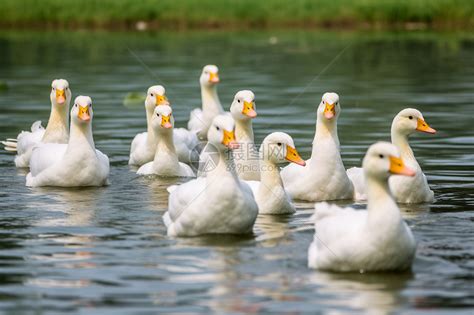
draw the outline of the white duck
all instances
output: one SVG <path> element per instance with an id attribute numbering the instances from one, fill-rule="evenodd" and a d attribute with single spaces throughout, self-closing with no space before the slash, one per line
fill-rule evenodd
<path id="1" fill-rule="evenodd" d="M 416 172 L 415 177 L 393 176 L 389 179 L 390 188 L 396 201 L 402 203 L 417 203 L 432 202 L 434 199 L 434 194 L 428 184 L 426 177 L 416 159 L 408 141 L 408 137 L 417 131 L 433 134 L 437 131 L 430 127 L 425 121 L 420 111 L 411 108 L 407 108 L 398 113 L 393 120 L 391 128 L 391 139 L 393 144 L 399 149 L 402 158 L 410 168 Z M 355 197 L 358 201 L 367 199 L 364 175 L 362 168 L 355 168 L 347 169 L 347 173 L 354 185 L 355 191 Z"/>
<path id="2" fill-rule="evenodd" d="M 197 108 L 191 111 L 187 129 L 198 134 L 199 139 L 206 140 L 207 138 L 207 132 L 215 116 L 216 116 L 224 112 L 217 94 L 217 85 L 220 80 L 218 74 L 218 67 L 214 65 L 206 65 L 203 69 L 200 78 L 202 104 L 202 108 Z"/>
<path id="3" fill-rule="evenodd" d="M 154 160 L 143 165 L 138 169 L 137 174 L 142 175 L 147 175 L 154 174 L 166 177 L 194 177 L 195 175 L 190 166 L 183 163 L 179 162 L 175 146 L 173 142 L 173 134 L 174 120 L 171 107 L 167 105 L 160 105 L 155 108 L 153 117 L 151 119 L 151 125 L 154 133 L 153 137 L 157 139 L 156 150 Z"/>
<path id="4" fill-rule="evenodd" d="M 208 141 L 217 149 L 218 163 L 212 171 L 208 172 L 206 177 L 200 177 L 178 186 L 172 186 L 167 189 L 170 193 L 168 209 L 163 218 L 167 228 L 168 236 L 193 236 L 207 234 L 240 234 L 251 233 L 258 213 L 258 208 L 250 188 L 246 183 L 240 180 L 234 170 L 232 156 L 227 150 L 237 148 L 238 144 L 235 139 L 235 123 L 230 115 L 218 115 L 213 121 L 208 131 Z"/>
<path id="5" fill-rule="evenodd" d="M 347 175 L 339 150 L 340 146 L 337 131 L 337 120 L 341 110 L 339 102 L 339 96 L 335 93 L 325 93 L 317 110 L 317 118 L 316 131 L 313 143 L 311 158 L 306 161 L 306 167 L 301 167 L 294 164 L 290 164 L 282 170 L 281 175 L 286 189 L 293 198 L 301 200 L 316 201 L 347 199 L 353 198 L 353 186 Z"/>
<path id="6" fill-rule="evenodd" d="M 400 211 L 390 192 L 388 181 L 390 174 L 398 174 L 406 176 L 415 176 L 415 171 L 406 167 L 395 146 L 386 142 L 378 142 L 369 148 L 363 162 L 363 168 L 367 181 L 368 201 L 367 210 L 358 210 L 349 207 L 343 208 L 325 203 L 319 203 L 315 205 L 315 236 L 308 252 L 308 266 L 312 268 L 342 272 L 357 271 L 382 271 L 405 270 L 410 268 L 416 251 L 416 242 L 410 229 L 401 217 Z"/>
<path id="7" fill-rule="evenodd" d="M 170 104 L 165 94 L 165 88 L 159 85 L 149 87 L 147 92 L 147 96 L 145 101 L 145 105 L 147 125 L 147 132 L 143 132 L 136 135 L 133 140 L 131 146 L 129 162 L 129 165 L 135 165 L 140 166 L 146 163 L 153 161 L 156 150 L 157 139 L 151 125 L 151 119 L 154 114 L 154 110 L 156 106 L 165 105 L 170 105 Z M 198 153 L 194 150 L 198 144 L 198 139 L 195 133 L 189 131 L 183 128 L 174 129 L 174 141 L 179 161 L 187 163 L 198 160 Z"/>
<path id="8" fill-rule="evenodd" d="M 255 105 L 255 97 L 253 92 L 249 90 L 241 90 L 235 94 L 235 96 L 230 108 L 231 114 L 235 121 L 236 125 L 235 134 L 236 132 L 236 138 L 240 146 L 239 150 L 233 150 L 233 155 L 237 173 L 241 180 L 260 180 L 259 161 L 259 154 L 254 143 L 254 135 L 252 125 L 252 119 L 257 116 Z"/>
<path id="9" fill-rule="evenodd" d="M 289 196 L 285 190 L 283 184 L 280 174 L 279 164 L 286 162 L 292 162 L 305 167 L 305 161 L 299 155 L 295 147 L 292 137 L 285 133 L 281 132 L 274 132 L 267 136 L 263 141 L 259 151 L 260 159 L 260 171 L 261 181 L 245 181 L 252 188 L 259 210 L 259 214 L 289 214 L 295 212 L 295 208 Z"/>
<path id="10" fill-rule="evenodd" d="M 71 123 L 69 140 L 67 144 L 43 144 L 35 146 L 33 150 L 29 172 L 26 179 L 26 185 L 34 187 L 41 186 L 75 187 L 82 186 L 99 186 L 106 185 L 109 172 L 109 160 L 107 156 L 95 149 L 92 131 L 92 119 L 93 115 L 91 98 L 87 96 L 77 96 L 71 111 Z"/>
<path id="11" fill-rule="evenodd" d="M 71 99 L 71 92 L 68 81 L 62 79 L 58 79 L 52 81 L 52 88 L 50 93 L 51 107 L 51 111 L 46 130 L 41 126 L 41 121 L 34 122 L 31 127 L 31 132 L 23 131 L 18 135 L 16 139 L 9 139 L 2 141 L 7 151 L 16 152 L 15 163 L 16 167 L 29 167 L 30 160 L 33 147 L 39 143 L 67 143 L 69 132 L 68 120 L 69 110 L 69 106 Z"/>

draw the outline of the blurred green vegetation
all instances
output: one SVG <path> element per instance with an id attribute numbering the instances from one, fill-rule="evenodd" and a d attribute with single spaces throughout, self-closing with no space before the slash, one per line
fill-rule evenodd
<path id="1" fill-rule="evenodd" d="M 362 27 L 375 28 L 429 28 L 449 29 L 474 28 L 474 1 L 466 0 L 290 0 L 179 0 L 40 0 L 1 0 L 0 5 L 0 25 L 4 27 L 38 27 L 91 28 L 200 28 L 227 27 L 225 28 L 279 27 L 306 26 L 342 28 Z"/>

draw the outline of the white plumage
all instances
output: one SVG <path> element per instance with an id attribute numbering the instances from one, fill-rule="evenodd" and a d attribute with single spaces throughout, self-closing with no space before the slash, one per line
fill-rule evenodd
<path id="1" fill-rule="evenodd" d="M 314 239 L 308 250 L 308 265 L 312 268 L 342 272 L 357 271 L 385 271 L 409 269 L 413 260 L 416 248 L 416 243 L 411 231 L 404 221 L 388 187 L 389 172 L 413 176 L 415 172 L 405 166 L 400 158 L 396 147 L 388 143 L 381 142 L 375 144 L 370 147 L 364 159 L 364 171 L 367 177 L 368 199 L 367 210 L 357 210 L 349 207 L 343 208 L 325 203 L 319 203 L 315 205 L 315 213 L 313 217 L 315 221 L 315 234 Z"/>
<path id="2" fill-rule="evenodd" d="M 91 97 L 83 96 L 78 96 L 71 110 L 71 125 L 70 136 L 68 144 L 45 144 L 37 146 L 33 149 L 31 169 L 27 176 L 26 181 L 26 186 L 55 186 L 66 187 L 89 186 L 99 186 L 106 185 L 109 172 L 109 160 L 106 155 L 95 149 L 92 132 L 91 122 L 93 117 Z"/>

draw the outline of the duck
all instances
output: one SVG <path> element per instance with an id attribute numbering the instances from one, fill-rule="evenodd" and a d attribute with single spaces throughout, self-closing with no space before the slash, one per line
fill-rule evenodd
<path id="1" fill-rule="evenodd" d="M 201 92 L 202 108 L 197 108 L 191 111 L 188 123 L 188 130 L 195 132 L 200 140 L 207 140 L 207 132 L 212 122 L 214 117 L 224 112 L 217 93 L 217 86 L 220 81 L 219 74 L 219 68 L 215 65 L 204 65 L 199 81 L 200 81 Z"/>
<path id="2" fill-rule="evenodd" d="M 308 267 L 316 269 L 338 272 L 373 272 L 406 270 L 410 268 L 414 258 L 416 249 L 416 241 L 409 227 L 403 220 L 399 209 L 389 189 L 388 179 L 393 173 L 397 176 L 413 177 L 417 173 L 406 165 L 396 146 L 387 142 L 377 142 L 369 147 L 363 161 L 363 168 L 367 181 L 368 200 L 367 209 L 361 210 L 349 207 L 344 208 L 324 202 L 315 204 L 315 212 L 312 218 L 315 222 L 315 232 L 314 239 L 308 250 Z"/>
<path id="3" fill-rule="evenodd" d="M 151 118 L 151 125 L 154 133 L 153 137 L 157 139 L 156 150 L 154 160 L 143 165 L 138 169 L 137 174 L 140 175 L 149 175 L 154 174 L 165 177 L 194 177 L 195 175 L 190 166 L 184 163 L 179 162 L 173 138 L 174 118 L 172 114 L 172 108 L 166 104 L 155 107 L 153 118 Z"/>
<path id="4" fill-rule="evenodd" d="M 291 199 L 284 187 L 280 174 L 279 165 L 286 162 L 291 162 L 301 166 L 305 166 L 305 161 L 301 158 L 296 149 L 292 137 L 286 133 L 280 132 L 273 132 L 264 138 L 259 150 L 260 164 L 260 181 L 246 181 L 252 190 L 259 209 L 259 214 L 291 214 L 296 211 Z"/>
<path id="5" fill-rule="evenodd" d="M 64 79 L 56 79 L 52 81 L 50 94 L 51 108 L 50 115 L 46 129 L 41 125 L 41 121 L 35 121 L 30 128 L 31 131 L 23 131 L 14 139 L 8 139 L 2 142 L 5 146 L 5 150 L 17 153 L 14 161 L 17 168 L 28 168 L 29 166 L 33 147 L 40 143 L 67 143 L 69 134 L 69 107 L 72 95 L 68 81 Z"/>
<path id="6" fill-rule="evenodd" d="M 285 167 L 281 172 L 284 185 L 286 189 L 292 198 L 305 201 L 316 201 L 335 200 L 352 199 L 354 194 L 352 182 L 348 178 L 340 153 L 340 144 L 337 131 L 337 121 L 341 111 L 338 93 L 328 92 L 323 95 L 317 110 L 317 120 L 315 136 L 313 142 L 311 158 L 306 161 L 306 166 L 302 167 L 295 164 L 291 164 Z"/>
<path id="7" fill-rule="evenodd" d="M 235 171 L 232 155 L 229 151 L 239 147 L 235 137 L 235 123 L 231 116 L 223 114 L 214 118 L 208 131 L 207 139 L 214 147 L 218 156 L 218 161 L 214 169 L 207 173 L 207 177 L 199 177 L 180 185 L 175 185 L 168 187 L 169 194 L 168 211 L 163 215 L 163 220 L 167 228 L 167 235 L 171 237 L 196 236 L 208 234 L 247 234 L 251 233 L 258 214 L 258 206 L 254 198 L 251 188 L 244 182 L 240 180 Z"/>
<path id="8" fill-rule="evenodd" d="M 394 117 L 391 127 L 391 142 L 399 149 L 401 156 L 408 166 L 416 172 L 415 176 L 411 177 L 399 176 L 394 176 L 390 177 L 389 182 L 390 188 L 396 201 L 400 203 L 430 203 L 434 201 L 434 193 L 430 188 L 426 177 L 417 161 L 408 141 L 409 136 L 416 132 L 435 134 L 436 130 L 430 127 L 419 110 L 411 108 L 406 108 L 401 111 Z M 360 201 L 367 199 L 364 173 L 362 168 L 354 167 L 347 170 L 347 174 L 354 185 L 355 199 Z"/>
<path id="9" fill-rule="evenodd" d="M 70 113 L 71 119 L 70 134 L 69 139 L 67 144 L 60 144 L 50 143 L 37 145 L 33 149 L 30 166 L 30 171 L 27 175 L 26 180 L 26 186 L 33 187 L 47 186 L 68 187 L 93 186 L 103 186 L 108 184 L 109 166 L 109 160 L 107 156 L 95 148 L 92 131 L 92 122 L 93 116 L 92 101 L 89 96 L 80 96 L 76 97 Z"/>
<path id="10" fill-rule="evenodd" d="M 155 85 L 148 88 L 145 102 L 145 106 L 147 125 L 147 131 L 137 134 L 132 141 L 130 150 L 129 165 L 140 166 L 146 163 L 153 161 L 155 155 L 157 142 L 158 141 L 151 125 L 151 118 L 153 117 L 155 107 L 162 105 L 170 106 L 170 103 L 167 97 L 165 88 L 161 85 Z M 199 159 L 199 154 L 196 150 L 199 142 L 196 134 L 187 130 L 184 128 L 173 128 L 174 136 L 174 141 L 178 158 L 181 162 L 190 163 Z"/>
<path id="11" fill-rule="evenodd" d="M 254 144 L 254 134 L 252 125 L 252 121 L 257 115 L 255 101 L 255 96 L 253 92 L 249 90 L 241 90 L 236 93 L 230 108 L 230 112 L 236 124 L 235 132 L 237 141 L 238 141 L 241 149 L 232 151 L 237 173 L 240 179 L 245 180 L 260 180 L 259 160 L 259 153 Z"/>

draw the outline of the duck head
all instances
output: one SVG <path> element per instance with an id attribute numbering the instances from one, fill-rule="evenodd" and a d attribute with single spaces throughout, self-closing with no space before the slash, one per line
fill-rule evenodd
<path id="1" fill-rule="evenodd" d="M 387 142 L 377 142 L 369 147 L 363 161 L 363 167 L 364 171 L 368 176 L 382 180 L 387 180 L 390 175 L 394 174 L 399 175 L 412 176 L 416 175 L 415 171 L 407 167 L 402 159 L 396 146 Z"/>
<path id="2" fill-rule="evenodd" d="M 322 97 L 322 99 L 318 107 L 318 117 L 324 122 L 331 122 L 336 121 L 339 115 L 341 110 L 339 102 L 339 95 L 335 93 L 331 92 L 326 92 Z"/>
<path id="3" fill-rule="evenodd" d="M 242 90 L 237 92 L 231 105 L 230 110 L 232 117 L 236 120 L 247 120 L 255 118 L 257 115 L 255 101 L 255 96 L 253 92 L 249 90 Z"/>
<path id="4" fill-rule="evenodd" d="M 71 113 L 71 121 L 79 125 L 90 124 L 92 120 L 93 114 L 92 105 L 92 101 L 90 97 L 81 95 L 76 97 L 74 101 L 74 105 L 72 106 Z"/>
<path id="5" fill-rule="evenodd" d="M 203 69 L 200 78 L 200 82 L 201 86 L 204 86 L 209 87 L 214 86 L 220 82 L 218 71 L 219 71 L 217 66 L 213 65 L 205 65 Z"/>
<path id="6" fill-rule="evenodd" d="M 152 120 L 152 125 L 154 129 L 160 132 L 172 131 L 172 130 L 174 126 L 174 118 L 172 114 L 172 109 L 170 106 L 166 105 L 155 106 L 154 114 Z"/>
<path id="7" fill-rule="evenodd" d="M 290 162 L 295 163 L 302 166 L 306 165 L 305 161 L 301 158 L 296 149 L 292 137 L 285 133 L 281 132 L 275 132 L 268 135 L 264 140 L 261 146 L 260 150 L 262 158 L 265 160 L 271 161 L 275 164 L 280 164 L 286 162 Z"/>
<path id="8" fill-rule="evenodd" d="M 57 79 L 52 81 L 52 87 L 50 95 L 50 99 L 53 106 L 58 107 L 65 107 L 63 106 L 69 107 L 69 104 L 72 96 L 68 81 L 64 79 Z"/>
<path id="9" fill-rule="evenodd" d="M 165 94 L 165 89 L 163 86 L 159 85 L 154 85 L 156 86 L 152 86 L 148 89 L 146 98 L 145 102 L 145 106 L 147 110 L 153 111 L 156 106 L 163 105 L 170 105 L 170 104 Z"/>
<path id="10" fill-rule="evenodd" d="M 217 116 L 213 119 L 212 123 L 208 131 L 208 142 L 221 151 L 228 149 L 236 149 L 240 147 L 236 139 L 235 134 L 235 122 L 233 118 L 228 114 L 222 114 Z"/>
<path id="11" fill-rule="evenodd" d="M 420 111 L 411 108 L 407 108 L 398 113 L 395 117 L 392 123 L 392 130 L 399 134 L 407 136 L 415 132 L 416 131 L 433 134 L 436 133 L 436 130 L 432 128 L 427 124 L 422 115 Z"/>

